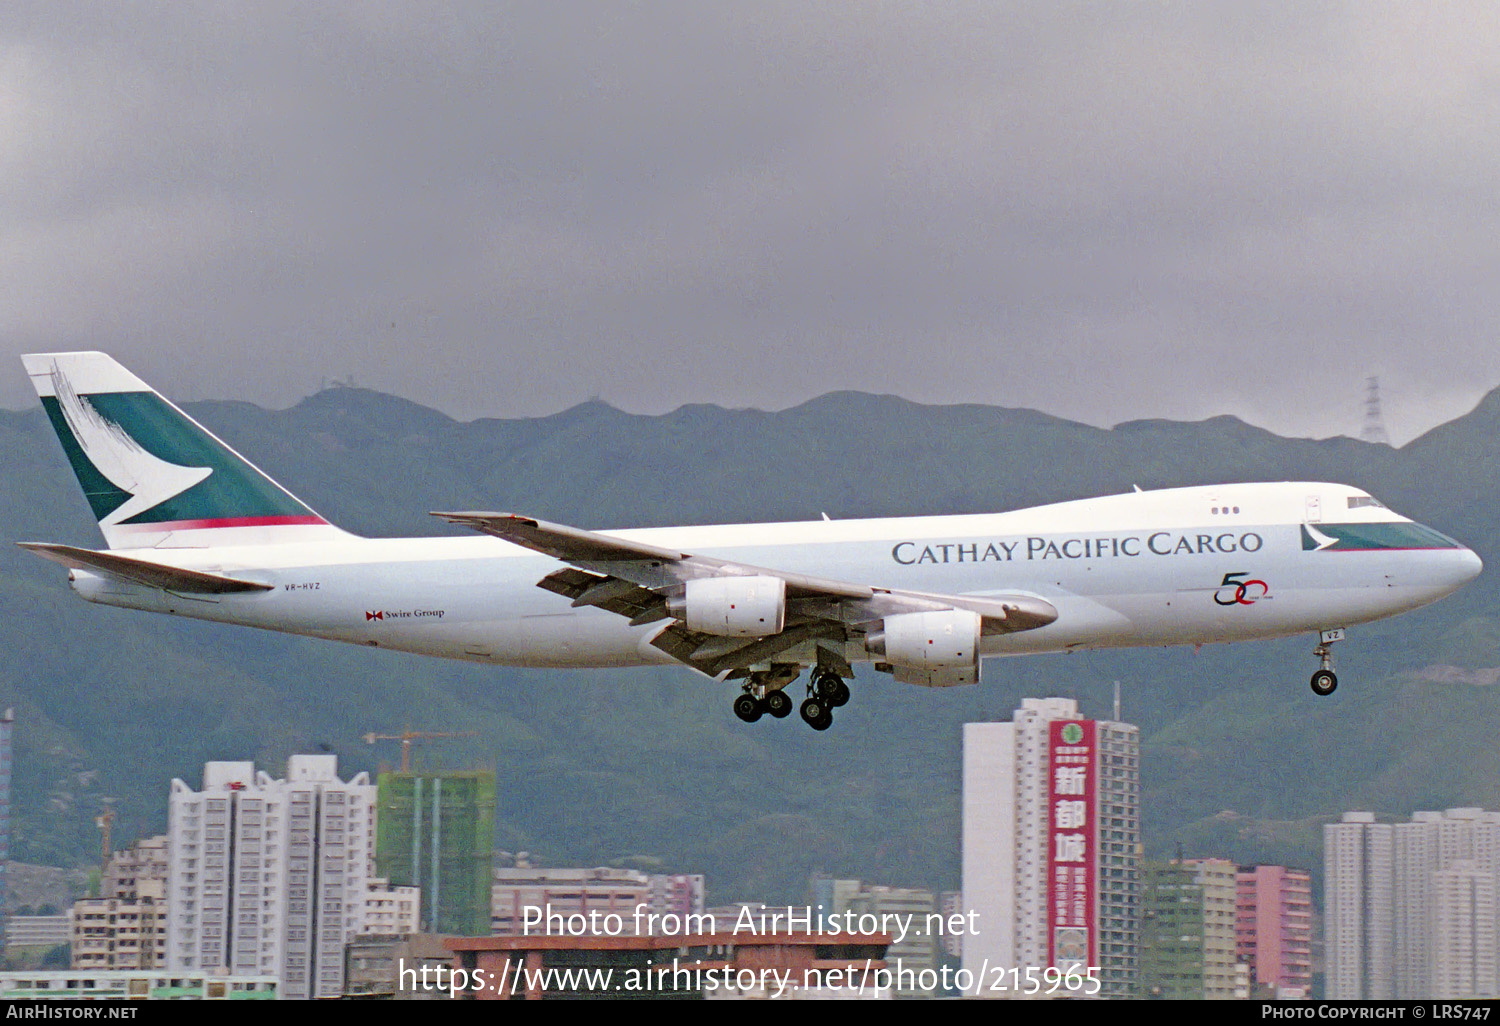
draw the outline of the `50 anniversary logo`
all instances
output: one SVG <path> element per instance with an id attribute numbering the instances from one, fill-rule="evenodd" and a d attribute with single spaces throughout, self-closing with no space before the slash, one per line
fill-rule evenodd
<path id="1" fill-rule="evenodd" d="M 1239 580 L 1246 577 L 1248 572 L 1225 573 L 1219 589 L 1214 595 L 1214 601 L 1221 606 L 1252 605 L 1259 599 L 1266 598 L 1270 592 L 1266 582 L 1258 579 Z"/>

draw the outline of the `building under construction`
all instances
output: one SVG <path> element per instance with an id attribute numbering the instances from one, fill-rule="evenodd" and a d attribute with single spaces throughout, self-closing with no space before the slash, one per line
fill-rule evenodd
<path id="1" fill-rule="evenodd" d="M 491 867 L 496 805 L 496 774 L 490 770 L 425 772 L 409 770 L 379 774 L 376 861 L 378 875 L 389 879 L 392 886 L 416 886 L 422 890 L 421 913 L 424 932 L 486 937 L 490 932 Z"/>

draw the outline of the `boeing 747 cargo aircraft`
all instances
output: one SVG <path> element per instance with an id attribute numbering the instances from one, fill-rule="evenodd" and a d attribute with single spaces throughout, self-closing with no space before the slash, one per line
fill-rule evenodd
<path id="1" fill-rule="evenodd" d="M 104 551 L 30 541 L 22 547 L 67 567 L 73 589 L 93 602 L 457 659 L 540 667 L 605 667 L 679 663 L 712 678 L 739 682 L 734 712 L 745 721 L 789 715 L 794 703 L 786 688 L 811 668 L 801 718 L 821 731 L 849 698 L 854 663 L 923 687 L 974 684 L 983 657 L 1126 646 L 1200 644 L 1317 633 L 1312 690 L 1328 695 L 1336 686 L 1329 647 L 1348 627 L 1420 607 L 1454 592 L 1481 572 L 1480 558 L 1450 537 L 1400 516 L 1357 488 L 1327 483 L 1230 484 L 1133 492 L 997 514 L 592 531 L 499 511 L 434 513 L 476 533 L 467 537 L 367 540 L 335 527 L 104 353 L 26 355 L 22 359 L 104 535 Z"/>

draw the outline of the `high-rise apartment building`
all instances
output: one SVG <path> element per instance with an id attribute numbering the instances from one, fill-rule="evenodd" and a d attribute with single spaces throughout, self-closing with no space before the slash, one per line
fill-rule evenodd
<path id="1" fill-rule="evenodd" d="M 663 915 L 674 914 L 684 918 L 691 915 L 701 915 L 705 910 L 705 881 L 702 874 L 652 874 L 649 878 L 650 909 Z"/>
<path id="2" fill-rule="evenodd" d="M 222 971 L 240 975 L 273 975 L 281 979 L 280 995 L 289 998 L 337 997 L 343 992 L 344 942 L 362 932 L 373 845 L 375 789 L 363 772 L 347 782 L 338 779 L 336 755 L 295 755 L 288 760 L 286 779 L 274 779 L 248 762 L 210 762 L 205 766 L 202 789 L 196 792 L 181 780 L 172 780 L 169 804 L 170 871 L 169 882 L 168 968 L 175 970 Z"/>
<path id="3" fill-rule="evenodd" d="M 1182 864 L 1193 872 L 1195 880 L 1202 888 L 1204 908 L 1204 997 L 1209 1000 L 1227 1000 L 1235 998 L 1238 984 L 1237 919 L 1238 867 L 1229 860 L 1215 858 L 1185 859 Z"/>
<path id="4" fill-rule="evenodd" d="M 535 921 L 547 911 L 562 918 L 618 915 L 623 932 L 660 933 L 665 929 L 682 932 L 688 916 L 702 916 L 705 912 L 703 875 L 649 875 L 633 869 L 600 867 L 590 868 L 546 868 L 523 864 L 512 867 L 495 867 L 492 872 L 492 904 L 491 933 L 502 936 L 546 932 L 548 927 Z M 662 927 L 664 917 L 671 917 L 672 927 Z M 640 917 L 635 916 L 638 906 L 643 910 Z"/>
<path id="5" fill-rule="evenodd" d="M 977 974 L 984 966 L 1099 967 L 1103 997 L 1130 997 L 1137 988 L 1137 924 L 1139 912 L 1139 740 L 1135 725 L 1083 718 L 1071 698 L 1025 699 L 1010 722 L 965 724 L 964 736 L 963 896 L 977 918 L 977 933 L 964 939 L 963 966 Z"/>
<path id="6" fill-rule="evenodd" d="M 945 891 L 940 894 L 939 899 L 944 922 L 949 923 L 957 921 L 954 917 L 961 919 L 967 914 L 961 892 L 955 891 Z M 963 933 L 956 930 L 946 930 L 941 940 L 941 953 L 949 959 L 960 959 L 962 954 Z"/>
<path id="7" fill-rule="evenodd" d="M 74 970 L 162 969 L 166 966 L 167 942 L 167 892 L 169 876 L 168 836 L 162 835 L 140 841 L 129 849 L 113 853 L 102 871 L 100 897 L 78 900 L 73 907 L 71 958 Z"/>
<path id="8" fill-rule="evenodd" d="M 885 921 L 910 923 L 914 926 L 903 935 L 894 937 L 886 953 L 886 960 L 907 970 L 893 985 L 893 995 L 898 998 L 927 997 L 936 996 L 936 987 L 922 988 L 923 980 L 936 980 L 936 975 L 929 972 L 937 966 L 942 938 L 926 928 L 930 918 L 941 913 L 937 896 L 930 890 L 872 885 L 857 880 L 814 877 L 811 888 L 817 928 L 822 930 L 830 918 L 837 924 L 848 914 L 896 917 Z"/>
<path id="9" fill-rule="evenodd" d="M 1251 987 L 1267 989 L 1284 998 L 1304 998 L 1310 996 L 1312 977 L 1311 941 L 1312 937 L 1311 877 L 1307 870 L 1271 865 L 1260 865 L 1239 870 L 1237 875 L 1236 930 L 1237 958 L 1248 965 Z"/>
<path id="10" fill-rule="evenodd" d="M 370 877 L 368 881 L 361 933 L 389 938 L 407 937 L 421 932 L 421 890 L 415 887 L 392 887 L 386 879 Z"/>
<path id="11" fill-rule="evenodd" d="M 146 898 L 164 903 L 169 875 L 169 839 L 167 835 L 159 835 L 139 841 L 126 850 L 114 852 L 102 871 L 101 882 L 101 897 L 132 900 Z"/>
<path id="12" fill-rule="evenodd" d="M 496 801 L 495 773 L 486 771 L 384 772 L 378 777 L 378 818 L 375 856 L 377 871 L 395 886 L 414 886 L 423 890 L 422 911 L 426 932 L 472 936 L 489 934 L 491 915 L 491 872 Z"/>
<path id="13" fill-rule="evenodd" d="M 1427 825 L 1442 815 L 1418 811 L 1410 822 L 1392 824 L 1393 864 L 1390 893 L 1366 894 L 1361 877 L 1351 873 L 1346 854 L 1350 824 L 1374 824 L 1373 813 L 1345 813 L 1340 823 L 1325 826 L 1325 925 L 1331 915 L 1344 922 L 1351 914 L 1350 901 L 1392 903 L 1393 935 L 1390 942 L 1393 952 L 1394 997 L 1412 997 L 1428 994 L 1431 980 L 1430 922 L 1433 875 L 1440 867 L 1436 830 Z M 1361 969 L 1369 943 L 1350 945 L 1357 937 L 1350 937 L 1338 952 L 1328 951 L 1329 995 L 1335 993 L 1334 973 L 1338 973 L 1337 993 L 1360 993 Z M 1331 852 L 1338 848 L 1337 865 Z"/>
<path id="14" fill-rule="evenodd" d="M 8 915 L 9 903 L 8 872 L 10 832 L 10 797 L 12 773 L 12 755 L 13 733 L 15 718 L 13 709 L 7 708 L 0 715 L 0 933 L 3 933 L 5 921 Z"/>
<path id="15" fill-rule="evenodd" d="M 161 969 L 165 967 L 166 944 L 166 904 L 157 902 L 108 898 L 87 898 L 74 902 L 71 926 L 71 968 L 78 971 L 99 970 Z"/>
<path id="16" fill-rule="evenodd" d="M 1330 999 L 1389 999 L 1395 996 L 1395 937 L 1394 904 L 1395 834 L 1391 825 L 1377 823 L 1372 813 L 1346 813 L 1340 823 L 1324 826 L 1325 948 L 1326 971 L 1325 996 Z"/>
<path id="17" fill-rule="evenodd" d="M 1420 811 L 1405 823 L 1379 824 L 1369 812 L 1351 812 L 1324 828 L 1325 904 L 1329 998 L 1462 999 L 1500 996 L 1500 908 L 1500 814 L 1473 808 L 1455 808 L 1444 812 Z"/>
<path id="18" fill-rule="evenodd" d="M 1141 909 L 1139 932 L 1139 984 L 1141 997 L 1156 1000 L 1197 1000 L 1203 998 L 1204 942 L 1204 904 L 1202 888 L 1190 870 L 1178 863 L 1146 862 L 1140 867 Z"/>
<path id="19" fill-rule="evenodd" d="M 1146 864 L 1141 870 L 1140 995 L 1147 998 L 1228 1000 L 1235 998 L 1237 986 L 1236 926 L 1237 866 L 1228 860 L 1209 858 Z"/>
<path id="20" fill-rule="evenodd" d="M 1431 940 L 1432 994 L 1467 999 L 1492 998 L 1496 996 L 1496 886 L 1494 869 L 1464 858 L 1432 873 Z"/>

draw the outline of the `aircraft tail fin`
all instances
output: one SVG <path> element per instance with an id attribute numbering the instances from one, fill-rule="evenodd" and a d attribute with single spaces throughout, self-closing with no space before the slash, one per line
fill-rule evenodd
<path id="1" fill-rule="evenodd" d="M 340 531 L 108 355 L 96 352 L 24 355 L 23 362 L 110 549 L 266 543 L 311 540 Z"/>

